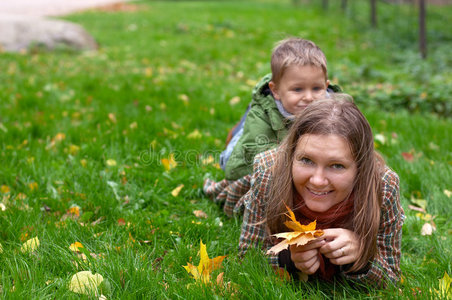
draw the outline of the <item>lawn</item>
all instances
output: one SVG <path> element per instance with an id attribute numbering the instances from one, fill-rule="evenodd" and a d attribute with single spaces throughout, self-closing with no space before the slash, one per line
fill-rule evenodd
<path id="1" fill-rule="evenodd" d="M 0 53 L 0 297 L 8 299 L 79 298 L 68 288 L 74 273 L 88 270 L 103 276 L 104 280 L 99 292 L 107 298 L 188 298 L 314 299 L 333 298 L 441 298 L 440 281 L 446 273 L 452 274 L 452 138 L 452 72 L 452 34 L 445 25 L 452 16 L 452 7 L 428 7 L 429 58 L 421 62 L 416 47 L 416 11 L 410 7 L 379 3 L 379 28 L 370 29 L 367 4 L 351 1 L 346 12 L 339 10 L 339 1 L 332 1 L 326 13 L 315 0 L 295 7 L 291 1 L 136 1 L 125 10 L 95 10 L 69 15 L 66 19 L 83 25 L 99 42 L 100 48 L 95 52 L 77 53 L 62 49 L 53 53 L 38 49 L 16 54 Z M 338 282 L 333 283 L 285 281 L 275 275 L 259 251 L 252 251 L 243 260 L 236 257 L 242 217 L 227 218 L 219 205 L 202 196 L 201 187 L 205 173 L 220 180 L 224 173 L 216 166 L 228 131 L 239 119 L 250 100 L 251 90 L 257 80 L 270 71 L 269 58 L 275 42 L 292 34 L 313 40 L 323 49 L 328 59 L 330 79 L 353 96 L 372 125 L 377 149 L 400 177 L 402 203 L 407 217 L 403 229 L 402 280 L 396 288 L 357 290 Z M 198 266 L 200 240 L 206 244 L 209 258 L 226 255 L 221 269 L 213 272 L 211 285 L 198 284 L 183 267 L 189 262 Z M 420 234 L 426 226 L 434 227 L 432 234 Z M 222 284 L 215 284 L 217 275 L 224 271 Z M 23 243 L 37 237 L 40 243 L 31 245 Z"/>

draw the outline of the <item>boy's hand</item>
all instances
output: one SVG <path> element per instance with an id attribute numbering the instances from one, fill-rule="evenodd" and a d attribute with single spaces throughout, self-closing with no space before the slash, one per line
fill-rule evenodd
<path id="1" fill-rule="evenodd" d="M 318 269 L 320 265 L 319 254 L 319 250 L 325 243 L 322 235 L 322 239 L 314 240 L 302 246 L 292 245 L 290 246 L 291 258 L 295 265 L 297 269 L 306 274 L 310 275 L 315 273 Z"/>

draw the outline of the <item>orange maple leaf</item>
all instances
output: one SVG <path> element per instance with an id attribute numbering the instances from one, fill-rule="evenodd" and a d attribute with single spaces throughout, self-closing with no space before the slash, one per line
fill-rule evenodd
<path id="1" fill-rule="evenodd" d="M 206 250 L 206 246 L 201 239 L 200 244 L 200 261 L 198 266 L 193 265 L 187 262 L 187 266 L 183 266 L 188 273 L 192 274 L 195 280 L 200 280 L 204 283 L 210 283 L 210 274 L 215 270 L 221 267 L 222 262 L 226 256 L 220 256 L 210 259 L 209 258 Z"/>
<path id="2" fill-rule="evenodd" d="M 78 217 L 80 216 L 80 207 L 76 205 L 71 206 L 67 211 L 67 214 L 70 214 L 75 216 Z"/>
<path id="3" fill-rule="evenodd" d="M 323 229 L 316 230 L 316 221 L 311 222 L 307 225 L 303 225 L 298 222 L 292 210 L 286 205 L 288 212 L 286 215 L 290 220 L 284 223 L 288 228 L 294 230 L 290 232 L 279 233 L 272 235 L 278 238 L 283 238 L 284 240 L 270 248 L 267 252 L 267 254 L 272 254 L 276 255 L 281 251 L 288 248 L 289 245 L 295 244 L 299 246 L 304 245 L 310 241 L 316 239 L 324 234 Z"/>

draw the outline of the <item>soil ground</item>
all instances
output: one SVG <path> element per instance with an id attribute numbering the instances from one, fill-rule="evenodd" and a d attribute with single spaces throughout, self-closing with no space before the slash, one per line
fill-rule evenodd
<path id="1" fill-rule="evenodd" d="M 0 15 L 16 15 L 39 16 L 59 16 L 83 10 L 106 6 L 114 4 L 127 2 L 123 0 L 12 0 L 0 0 Z"/>

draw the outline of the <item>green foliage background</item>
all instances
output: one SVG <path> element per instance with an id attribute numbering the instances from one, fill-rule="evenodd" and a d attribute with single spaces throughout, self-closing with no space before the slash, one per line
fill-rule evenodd
<path id="1" fill-rule="evenodd" d="M 88 269 L 103 275 L 112 285 L 107 298 L 275 298 L 365 298 L 370 297 L 437 298 L 438 279 L 451 272 L 451 200 L 443 191 L 452 190 L 451 115 L 452 59 L 450 52 L 452 33 L 444 25 L 452 16 L 451 7 L 428 7 L 429 58 L 422 62 L 417 52 L 416 11 L 411 7 L 379 4 L 379 29 L 370 29 L 367 3 L 351 1 L 346 12 L 341 12 L 338 1 L 331 1 L 330 11 L 322 11 L 320 3 L 314 1 L 295 6 L 289 1 L 137 1 L 137 10 L 109 12 L 91 11 L 72 15 L 64 18 L 84 26 L 99 41 L 100 49 L 96 52 L 75 53 L 66 49 L 50 53 L 37 48 L 21 54 L 2 53 L 0 57 L 0 162 L 0 184 L 10 187 L 10 192 L 1 194 L 6 211 L 0 210 L 0 242 L 4 249 L 0 256 L 0 293 L 3 298 L 40 298 L 77 297 L 66 288 L 73 273 Z M 369 120 L 375 133 L 385 137 L 376 141 L 377 148 L 401 178 L 401 198 L 407 217 L 404 227 L 402 264 L 403 282 L 396 288 L 361 292 L 342 284 L 283 282 L 275 276 L 259 252 L 250 253 L 244 261 L 236 257 L 241 218 L 228 219 L 217 205 L 202 196 L 200 189 L 205 173 L 221 179 L 223 173 L 211 164 L 204 165 L 201 161 L 211 153 L 217 160 L 228 131 L 241 116 L 250 100 L 251 89 L 256 81 L 270 71 L 269 60 L 273 44 L 288 36 L 298 36 L 313 40 L 323 49 L 328 59 L 330 78 L 353 96 Z M 207 244 L 210 257 L 228 254 L 224 264 L 225 282 L 232 282 L 229 290 L 195 285 L 182 266 L 189 262 L 198 263 L 197 253 L 200 239 Z M 433 216 L 437 229 L 432 236 L 420 236 L 425 221 L 408 207 L 418 199 L 426 200 L 426 211 Z M 89 256 L 86 262 L 80 259 L 67 248 L 76 241 L 82 242 L 89 253 L 102 254 L 103 259 Z M 41 245 L 34 255 L 22 254 L 19 249 L 24 239 L 39 236 Z M 160 162 L 173 153 L 179 165 L 167 173 Z M 78 220 L 64 217 L 71 205 L 78 205 L 83 212 Z M 207 219 L 197 219 L 192 212 L 199 209 L 207 213 Z M 172 196 L 171 191 L 181 184 L 185 185 L 177 197 Z M 188 138 L 196 129 L 203 135 L 198 139 Z M 403 159 L 402 153 L 413 154 L 412 163 Z M 241 98 L 237 105 L 229 104 L 233 96 Z M 107 166 L 107 159 L 115 159 L 117 166 Z M 55 141 L 58 133 L 64 133 L 65 139 Z M 38 189 L 29 189 L 32 182 L 37 182 Z M 123 219 L 127 225 L 119 226 L 118 219 Z"/>

